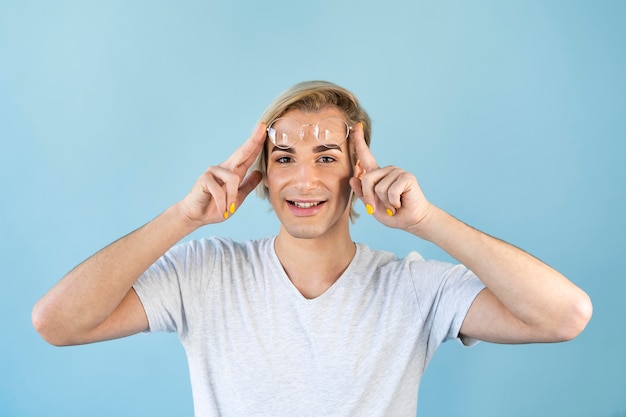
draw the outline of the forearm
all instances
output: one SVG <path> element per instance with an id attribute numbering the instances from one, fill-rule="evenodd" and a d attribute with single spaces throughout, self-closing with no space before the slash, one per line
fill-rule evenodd
<path id="1" fill-rule="evenodd" d="M 349 181 L 354 193 L 366 204 L 366 210 L 385 226 L 401 229 L 434 243 L 474 272 L 487 287 L 474 301 L 464 320 L 461 331 L 463 336 L 502 342 L 558 341 L 575 337 L 585 327 L 591 316 L 591 302 L 585 293 L 552 268 L 521 250 L 470 227 L 430 203 L 424 195 L 415 176 L 395 166 L 379 167 L 365 141 L 362 129 L 358 125 L 353 136 L 358 159 L 356 176 Z"/>
<path id="2" fill-rule="evenodd" d="M 583 318 L 589 313 L 585 310 L 590 303 L 586 294 L 557 271 L 531 255 L 507 243 L 479 231 L 463 223 L 440 209 L 434 207 L 422 224 L 413 233 L 434 243 L 475 273 L 504 307 L 527 326 L 536 329 L 540 332 L 569 332 L 568 327 L 575 327 L 589 319 Z"/>
<path id="3" fill-rule="evenodd" d="M 195 227 L 182 216 L 178 205 L 174 205 L 147 224 L 111 244 L 95 254 L 72 270 L 37 303 L 33 311 L 33 320 L 40 333 L 54 332 L 56 337 L 73 337 L 87 333 L 108 318 L 117 307 L 143 272 L 170 248 L 186 235 L 193 231 Z"/>
<path id="4" fill-rule="evenodd" d="M 185 198 L 168 209 L 149 223 L 103 249 L 71 271 L 34 306 L 32 317 L 33 323 L 41 335 L 51 343 L 60 345 L 91 342 L 129 335 L 145 329 L 148 325 L 146 316 L 140 301 L 131 288 L 143 272 L 178 241 L 201 226 L 219 223 L 229 218 L 261 180 L 262 174 L 256 170 L 246 174 L 260 152 L 265 141 L 265 124 L 259 124 L 251 137 L 222 164 L 209 167 L 198 179 Z"/>

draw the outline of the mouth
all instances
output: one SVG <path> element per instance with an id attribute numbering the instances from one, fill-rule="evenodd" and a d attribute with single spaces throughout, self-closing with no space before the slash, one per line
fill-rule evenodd
<path id="1" fill-rule="evenodd" d="M 297 201 L 287 200 L 288 204 L 289 204 L 298 208 L 304 209 L 308 209 L 314 207 L 315 207 L 323 203 L 323 201 Z"/>

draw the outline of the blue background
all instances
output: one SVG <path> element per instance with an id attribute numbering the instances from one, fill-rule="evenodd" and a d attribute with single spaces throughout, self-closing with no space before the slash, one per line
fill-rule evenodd
<path id="1" fill-rule="evenodd" d="M 626 319 L 624 253 L 626 169 L 626 1 L 310 1 L 40 1 L 0 1 L 0 221 L 2 280 L 0 295 L 0 416 L 168 416 L 193 414 L 185 355 L 174 334 L 144 335 L 87 346 L 54 349 L 39 338 L 31 326 L 30 311 L 34 302 L 72 267 L 102 247 L 144 223 L 184 195 L 204 169 L 225 159 L 250 133 L 263 109 L 280 91 L 301 80 L 329 79 L 356 92 L 374 121 L 373 152 L 381 165 L 395 164 L 415 173 L 431 201 L 472 225 L 522 247 L 557 268 L 591 295 L 596 312 L 582 336 L 566 344 L 511 346 L 483 344 L 468 350 L 455 343 L 446 343 L 427 369 L 420 392 L 419 416 L 626 416 Z M 272 235 L 279 227 L 267 204 L 252 196 L 229 222 L 195 232 L 192 238 L 214 234 L 243 239 Z M 353 229 L 353 239 L 403 255 L 413 248 L 429 258 L 449 259 L 435 247 L 362 216 Z"/>

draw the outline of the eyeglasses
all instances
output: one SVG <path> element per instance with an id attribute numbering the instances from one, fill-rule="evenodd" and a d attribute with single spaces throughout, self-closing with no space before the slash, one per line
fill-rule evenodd
<path id="1" fill-rule="evenodd" d="M 269 138 L 276 147 L 283 149 L 291 148 L 304 138 L 305 131 L 305 127 L 313 127 L 314 136 L 319 143 L 328 148 L 334 148 L 339 147 L 346 141 L 352 128 L 344 119 L 337 117 L 329 117 L 319 120 L 315 125 L 309 124 L 302 124 L 295 119 L 287 118 L 279 118 L 275 120 L 268 126 L 267 130 Z"/>

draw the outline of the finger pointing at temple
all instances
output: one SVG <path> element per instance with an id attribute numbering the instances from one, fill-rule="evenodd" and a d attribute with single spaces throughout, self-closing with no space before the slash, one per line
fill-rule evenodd
<path id="1" fill-rule="evenodd" d="M 359 122 L 355 128 L 354 136 L 355 148 L 357 155 L 358 159 L 367 172 L 377 169 L 379 167 L 365 140 L 362 122 Z"/>
<path id="2" fill-rule="evenodd" d="M 371 182 L 372 176 L 367 174 L 377 170 L 379 167 L 365 140 L 363 126 L 361 122 L 355 126 L 354 135 L 354 143 L 357 156 L 357 170 L 355 173 L 355 177 L 350 180 L 350 184 L 354 192 L 364 203 L 368 214 L 373 214 L 375 207 L 375 196 L 374 196 Z"/>

